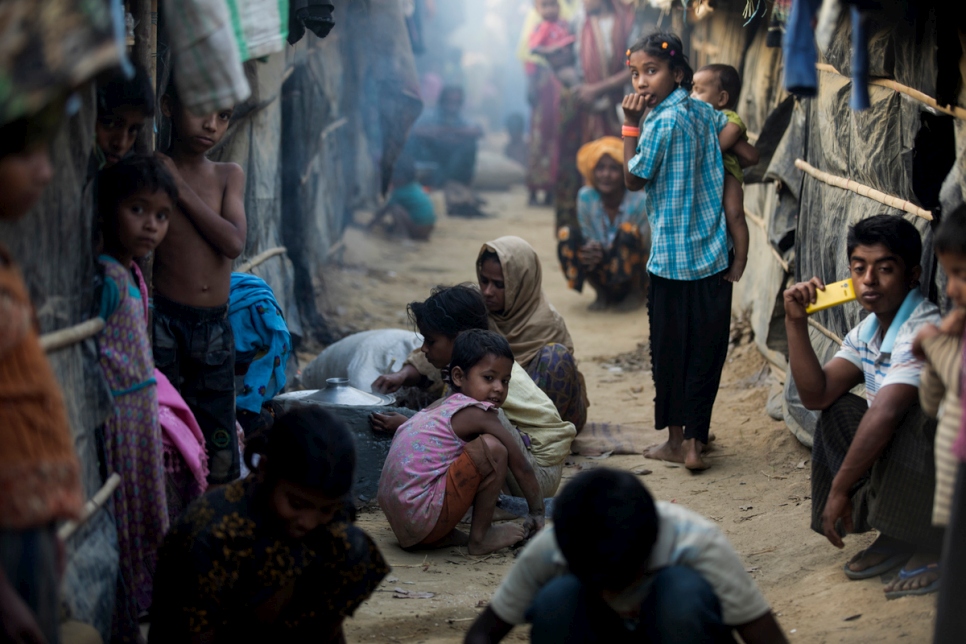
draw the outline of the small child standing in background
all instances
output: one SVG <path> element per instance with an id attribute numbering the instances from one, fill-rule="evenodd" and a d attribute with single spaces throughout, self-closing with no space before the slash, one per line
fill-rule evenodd
<path id="1" fill-rule="evenodd" d="M 500 421 L 496 412 L 506 399 L 514 358 L 506 339 L 492 331 L 473 329 L 460 333 L 453 344 L 450 374 L 454 393 L 435 406 L 419 412 L 397 430 L 386 459 L 379 485 L 378 500 L 401 546 L 436 548 L 466 544 L 471 555 L 487 554 L 514 544 L 540 529 L 544 522 L 544 506 L 535 474 L 521 448 Z M 530 514 L 523 526 L 512 524 L 491 526 L 496 502 L 510 468 L 527 499 Z M 472 505 L 473 511 L 469 536 L 455 528 Z"/>
<path id="2" fill-rule="evenodd" d="M 558 171 L 561 83 L 545 58 L 542 63 L 525 62 L 528 101 L 532 109 L 531 116 L 530 139 L 527 169 L 527 182 L 530 192 L 529 205 L 536 205 L 538 191 L 544 191 L 544 204 L 549 205 L 552 201 Z M 527 53 L 541 55 L 558 50 L 573 43 L 575 39 L 567 23 L 560 18 L 561 7 L 558 0 L 535 0 L 534 5 L 541 18 L 540 22 L 529 36 Z"/>
<path id="3" fill-rule="evenodd" d="M 737 70 L 732 66 L 720 64 L 705 65 L 696 72 L 693 79 L 692 97 L 707 103 L 727 117 L 728 123 L 719 134 L 719 143 L 722 150 L 725 175 L 723 202 L 728 231 L 734 246 L 734 257 L 724 279 L 732 283 L 739 282 L 747 263 L 750 240 L 743 204 L 743 170 L 737 156 L 732 150 L 735 145 L 741 145 L 752 154 L 757 164 L 757 150 L 747 142 L 746 127 L 739 115 L 734 110 L 737 104 L 741 86 Z"/>
<path id="4" fill-rule="evenodd" d="M 178 195 L 174 182 L 161 161 L 153 157 L 130 156 L 104 170 L 99 177 L 98 205 L 104 239 L 103 253 L 97 259 L 104 272 L 99 316 L 107 323 L 98 338 L 100 362 L 114 399 L 115 413 L 105 423 L 104 432 L 106 471 L 120 473 L 122 482 L 113 502 L 120 554 L 120 582 L 117 589 L 113 631 L 116 638 L 138 637 L 138 616 L 149 609 L 158 546 L 169 525 L 165 487 L 162 437 L 158 419 L 158 400 L 148 323 L 147 287 L 135 260 L 151 253 L 164 238 Z"/>
<path id="5" fill-rule="evenodd" d="M 231 108 L 198 117 L 187 110 L 178 99 L 173 81 L 162 101 L 162 113 L 171 120 L 170 156 L 158 154 L 175 181 L 179 201 L 170 218 L 168 234 L 155 252 L 154 281 L 153 349 L 156 364 L 186 401 L 204 433 L 209 461 L 209 484 L 228 484 L 240 475 L 240 459 L 236 429 L 234 375 L 234 342 L 228 314 L 232 261 L 243 252 L 247 233 L 244 204 L 245 174 L 238 164 L 213 162 L 205 155 L 224 137 L 232 116 Z"/>
<path id="6" fill-rule="evenodd" d="M 391 234 L 399 237 L 425 241 L 429 239 L 436 220 L 433 203 L 417 180 L 415 161 L 410 155 L 403 154 L 397 160 L 393 168 L 392 181 L 392 190 L 386 203 L 377 211 L 368 225 L 366 230 L 372 230 L 389 216 L 390 220 L 389 230 Z"/>
<path id="7" fill-rule="evenodd" d="M 913 352 L 926 361 L 921 380 L 919 394 L 923 410 L 932 416 L 940 414 L 935 437 L 936 482 L 933 511 L 933 525 L 946 526 L 943 550 L 940 560 L 940 576 L 932 583 L 939 586 L 934 643 L 945 644 L 959 641 L 966 626 L 966 618 L 962 610 L 962 600 L 966 593 L 966 553 L 962 550 L 966 535 L 966 434 L 963 430 L 962 398 L 964 373 L 963 331 L 966 324 L 966 207 L 961 206 L 944 216 L 934 238 L 935 253 L 947 277 L 946 294 L 954 307 L 944 318 L 939 327 L 929 324 L 921 329 L 913 344 Z"/>
<path id="8" fill-rule="evenodd" d="M 97 118 L 95 124 L 95 156 L 99 168 L 112 166 L 128 155 L 148 120 L 155 115 L 155 98 L 149 75 L 143 67 L 135 65 L 133 78 L 128 79 L 120 70 L 97 88 Z"/>

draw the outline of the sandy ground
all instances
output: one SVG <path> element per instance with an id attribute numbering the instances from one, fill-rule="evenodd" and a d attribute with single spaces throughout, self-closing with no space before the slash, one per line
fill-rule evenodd
<path id="1" fill-rule="evenodd" d="M 713 519 L 729 537 L 772 606 L 791 642 L 930 641 L 935 596 L 884 600 L 881 580 L 847 581 L 841 570 L 846 559 L 872 541 L 872 535 L 849 536 L 842 552 L 809 530 L 809 451 L 798 443 L 781 422 L 772 421 L 764 412 L 769 388 L 775 381 L 752 344 L 746 342 L 731 350 L 713 417 L 717 448 L 708 456 L 713 468 L 702 474 L 628 455 L 597 459 L 572 456 L 563 476 L 571 477 L 581 468 L 605 466 L 632 469 L 647 462 L 654 473 L 641 478 L 657 498 L 678 502 Z M 647 339 L 646 312 L 596 314 L 586 310 L 593 293 L 578 294 L 567 289 L 556 260 L 550 208 L 526 208 L 522 188 L 508 193 L 486 193 L 492 218 L 474 220 L 443 218 L 429 243 L 394 243 L 379 234 L 368 236 L 357 226 L 347 231 L 344 250 L 325 272 L 319 299 L 329 319 L 343 331 L 406 326 L 405 303 L 424 299 L 433 285 L 474 280 L 474 260 L 483 241 L 510 233 L 526 238 L 537 250 L 543 262 L 545 292 L 567 321 L 590 390 L 590 421 L 609 421 L 631 426 L 656 443 L 661 435 L 653 429 L 653 386 L 649 370 L 614 372 L 607 359 L 632 350 Z M 456 549 L 414 554 L 400 550 L 378 506 L 363 510 L 359 522 L 377 541 L 393 571 L 372 598 L 346 624 L 347 639 L 353 642 L 458 642 L 514 561 L 507 550 L 487 557 L 471 557 Z M 516 628 L 508 640 L 526 641 L 527 629 Z M 431 598 L 400 598 L 407 593 L 433 593 Z"/>

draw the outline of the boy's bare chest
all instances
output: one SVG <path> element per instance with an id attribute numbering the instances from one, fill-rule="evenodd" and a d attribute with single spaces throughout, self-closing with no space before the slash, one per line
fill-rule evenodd
<path id="1" fill-rule="evenodd" d="M 215 212 L 221 212 L 225 186 L 223 178 L 217 172 L 201 172 L 193 175 L 189 174 L 184 177 L 185 182 L 206 205 Z"/>

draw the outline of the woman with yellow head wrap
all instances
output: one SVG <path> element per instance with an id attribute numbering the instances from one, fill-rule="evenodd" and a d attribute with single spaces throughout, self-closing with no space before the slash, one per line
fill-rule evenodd
<path id="1" fill-rule="evenodd" d="M 590 306 L 591 310 L 603 310 L 611 305 L 628 311 L 643 304 L 647 284 L 646 263 L 650 247 L 650 229 L 645 212 L 643 193 L 626 191 L 623 175 L 623 141 L 616 137 L 603 137 L 582 146 L 577 153 L 576 164 L 586 183 L 578 192 L 577 217 L 579 228 L 564 226 L 558 230 L 558 254 L 570 287 L 581 293 L 585 279 L 597 290 L 597 300 Z"/>

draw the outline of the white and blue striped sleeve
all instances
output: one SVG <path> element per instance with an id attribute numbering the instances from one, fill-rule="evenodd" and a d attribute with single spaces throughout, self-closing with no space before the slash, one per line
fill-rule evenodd
<path id="1" fill-rule="evenodd" d="M 842 346 L 832 359 L 841 358 L 851 363 L 861 371 L 865 371 L 859 347 L 859 334 L 862 324 L 859 324 L 850 331 L 844 340 Z"/>

